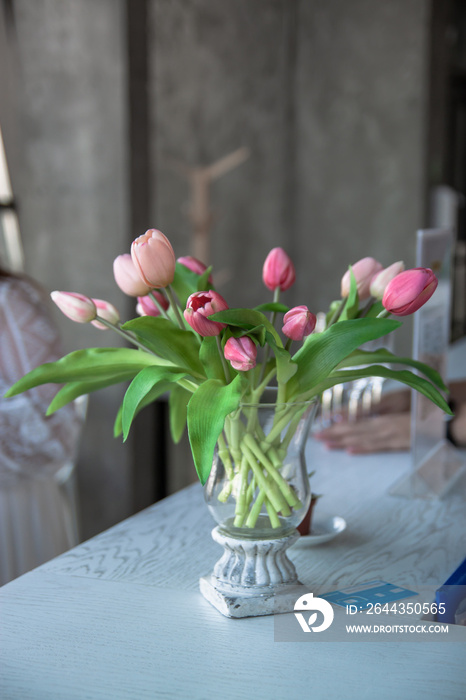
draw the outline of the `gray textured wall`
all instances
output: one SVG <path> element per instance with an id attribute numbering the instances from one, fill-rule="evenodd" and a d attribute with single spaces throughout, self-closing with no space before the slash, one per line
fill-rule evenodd
<path id="1" fill-rule="evenodd" d="M 299 280 L 287 299 L 321 309 L 338 293 L 339 279 L 350 262 L 371 254 L 387 264 L 401 258 L 413 263 L 414 230 L 423 223 L 423 184 L 428 4 L 427 0 L 392 0 L 389 4 L 360 0 L 293 1 L 268 0 L 228 2 L 224 0 L 158 0 L 152 3 L 152 100 L 157 224 L 172 237 L 180 254 L 189 244 L 189 225 L 180 206 L 188 197 L 186 182 L 169 168 L 167 155 L 194 164 L 206 164 L 242 145 L 251 147 L 250 161 L 215 183 L 211 195 L 219 216 L 212 241 L 212 260 L 218 269 L 228 265 L 234 275 L 222 290 L 233 305 L 263 300 L 259 269 L 270 247 L 282 244 L 295 258 Z"/>
<path id="2" fill-rule="evenodd" d="M 220 289 L 231 305 L 256 304 L 266 299 L 259 272 L 266 254 L 273 245 L 283 245 L 295 259 L 299 281 L 285 300 L 319 310 L 338 294 L 340 278 L 348 264 L 369 253 L 387 264 L 401 258 L 413 263 L 415 229 L 423 224 L 423 183 L 428 18 L 429 0 L 392 0 L 388 4 L 366 0 L 229 0 L 153 0 L 149 3 L 150 63 L 151 160 L 154 177 L 152 226 L 160 227 L 171 239 L 178 255 L 189 253 L 190 227 L 183 209 L 189 194 L 186 182 L 169 167 L 170 157 L 192 164 L 206 164 L 245 144 L 252 150 L 250 160 L 214 184 L 211 198 L 217 217 L 212 240 L 212 261 L 218 269 L 228 268 L 231 276 Z M 23 162 L 16 179 L 28 270 L 48 287 L 81 291 L 112 300 L 123 310 L 129 306 L 114 287 L 110 265 L 115 255 L 127 249 L 128 195 L 126 168 L 126 59 L 123 0 L 16 0 L 21 69 L 20 127 Z M 80 468 L 89 534 L 123 517 L 131 508 L 131 467 L 128 450 L 110 436 L 118 390 L 92 397 Z M 60 319 L 67 348 L 109 342 L 107 337 Z M 181 449 L 177 454 L 181 465 L 169 481 L 173 489 L 194 475 Z"/>
<path id="3" fill-rule="evenodd" d="M 122 3 L 115 0 L 18 0 L 15 4 L 21 75 L 18 125 L 22 159 L 15 178 L 27 271 L 48 288 L 82 292 L 92 297 L 109 299 L 123 312 L 129 304 L 113 283 L 112 263 L 115 256 L 127 249 L 127 194 L 125 126 L 125 54 Z M 114 412 L 122 397 L 122 386 L 92 395 L 80 452 L 79 471 L 82 499 L 84 537 L 102 529 L 131 513 L 132 503 L 129 447 L 112 438 Z M 111 333 L 72 323 L 57 311 L 56 315 L 67 351 L 86 346 L 120 344 Z"/>

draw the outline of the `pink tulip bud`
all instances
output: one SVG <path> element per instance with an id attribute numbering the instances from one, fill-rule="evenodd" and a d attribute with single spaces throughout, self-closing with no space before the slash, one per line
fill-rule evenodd
<path id="1" fill-rule="evenodd" d="M 438 281 L 434 273 L 429 268 L 415 268 L 400 273 L 388 283 L 382 301 L 383 306 L 391 313 L 398 316 L 405 316 L 413 313 L 425 304 L 432 295 L 437 287 Z"/>
<path id="2" fill-rule="evenodd" d="M 256 364 L 257 350 L 256 346 L 252 340 L 247 336 L 239 338 L 230 337 L 227 341 L 224 348 L 224 355 L 227 360 L 229 360 L 233 368 L 238 371 L 247 371 L 254 368 Z"/>
<path id="3" fill-rule="evenodd" d="M 282 330 L 285 336 L 295 341 L 301 341 L 305 337 L 312 333 L 315 328 L 317 320 L 315 315 L 311 312 L 308 309 L 304 304 L 293 308 L 284 315 L 284 323 Z"/>
<path id="4" fill-rule="evenodd" d="M 371 281 L 375 274 L 379 273 L 383 268 L 381 264 L 371 257 L 365 257 L 351 266 L 356 280 L 359 300 L 363 300 L 370 297 L 370 287 Z M 341 281 L 341 297 L 345 298 L 349 296 L 350 288 L 350 271 L 348 270 L 344 275 Z"/>
<path id="5" fill-rule="evenodd" d="M 223 310 L 228 309 L 228 305 L 221 295 L 211 289 L 210 291 L 203 291 L 194 293 L 188 298 L 184 316 L 189 325 L 198 333 L 202 336 L 218 336 L 222 329 L 226 327 L 226 324 L 209 320 L 207 317 Z"/>
<path id="6" fill-rule="evenodd" d="M 92 300 L 82 294 L 58 291 L 51 292 L 51 298 L 61 311 L 65 315 L 72 320 L 79 323 L 87 323 L 95 319 L 97 312 L 96 306 Z"/>
<path id="7" fill-rule="evenodd" d="M 206 270 L 207 266 L 196 258 L 191 256 L 185 256 L 177 259 L 177 262 L 181 264 L 185 267 L 198 275 L 202 275 Z M 212 284 L 212 275 L 209 275 L 208 281 Z"/>
<path id="8" fill-rule="evenodd" d="M 131 248 L 131 256 L 141 278 L 150 289 L 165 287 L 172 282 L 174 278 L 176 261 L 173 249 L 169 241 L 164 234 L 155 229 L 151 229 L 133 241 Z"/>
<path id="9" fill-rule="evenodd" d="M 372 279 L 370 285 L 370 295 L 377 299 L 382 299 L 386 288 L 389 282 L 396 276 L 404 270 L 404 262 L 399 261 L 384 269 L 375 275 Z"/>
<path id="10" fill-rule="evenodd" d="M 266 287 L 274 292 L 278 287 L 282 291 L 289 289 L 294 283 L 296 278 L 294 265 L 289 257 L 281 247 L 276 247 L 270 251 L 263 265 L 263 281 Z"/>
<path id="11" fill-rule="evenodd" d="M 92 299 L 96 307 L 97 311 L 97 315 L 115 326 L 120 320 L 120 316 L 118 310 L 110 303 L 104 300 L 98 299 Z M 103 330 L 108 330 L 108 327 L 101 323 L 97 320 L 94 320 L 90 323 L 97 328 Z"/>
<path id="12" fill-rule="evenodd" d="M 151 316 L 156 317 L 160 315 L 160 310 L 151 298 L 150 296 L 139 296 L 138 299 L 138 303 L 136 309 L 137 313 L 141 316 Z M 160 305 L 164 310 L 167 310 L 169 306 L 169 302 L 161 293 L 154 290 L 152 293 L 156 298 Z"/>
<path id="13" fill-rule="evenodd" d="M 141 278 L 133 262 L 130 254 L 124 254 L 117 257 L 114 261 L 113 266 L 114 278 L 119 288 L 127 295 L 135 297 L 148 294 L 150 289 Z"/>

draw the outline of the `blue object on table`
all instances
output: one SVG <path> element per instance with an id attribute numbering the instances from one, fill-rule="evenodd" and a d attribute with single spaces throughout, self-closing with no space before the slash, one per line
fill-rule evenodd
<path id="1" fill-rule="evenodd" d="M 320 596 L 331 603 L 342 607 L 346 607 L 350 605 L 357 607 L 359 611 L 363 611 L 374 605 L 382 605 L 405 598 L 418 595 L 417 592 L 380 580 L 374 580 L 331 592 Z"/>
<path id="2" fill-rule="evenodd" d="M 460 565 L 440 588 L 436 592 L 436 601 L 437 605 L 443 604 L 444 608 L 444 612 L 437 612 L 436 618 L 438 622 L 455 623 L 455 613 L 461 603 L 466 597 L 466 558 Z"/>

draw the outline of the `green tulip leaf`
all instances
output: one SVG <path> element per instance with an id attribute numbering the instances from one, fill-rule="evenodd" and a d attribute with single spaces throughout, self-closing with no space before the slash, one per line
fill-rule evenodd
<path id="1" fill-rule="evenodd" d="M 171 364 L 189 370 L 190 374 L 199 377 L 205 377 L 204 369 L 199 358 L 199 341 L 196 335 L 191 331 L 178 328 L 169 320 L 159 317 L 144 316 L 127 322 L 121 327 L 125 330 L 132 331 L 148 348 L 166 360 L 170 360 Z"/>
<path id="2" fill-rule="evenodd" d="M 215 321 L 242 328 L 245 336 L 251 330 L 263 325 L 269 334 L 270 333 L 278 347 L 284 347 L 281 339 L 274 327 L 263 313 L 255 310 L 238 308 L 239 309 L 228 309 L 209 316 L 209 319 Z"/>
<path id="3" fill-rule="evenodd" d="M 127 439 L 132 422 L 135 416 L 143 406 L 153 401 L 166 391 L 167 383 L 170 384 L 178 381 L 186 376 L 186 372 L 180 372 L 174 371 L 169 368 L 157 367 L 148 367 L 139 372 L 133 380 L 127 390 L 123 401 L 122 420 L 123 436 L 125 441 Z"/>
<path id="4" fill-rule="evenodd" d="M 223 383 L 226 381 L 225 374 L 217 343 L 217 338 L 213 336 L 210 336 L 203 338 L 199 354 L 200 359 L 203 365 L 206 376 L 210 379 L 217 379 Z M 229 368 L 231 366 L 227 363 Z"/>
<path id="5" fill-rule="evenodd" d="M 205 270 L 203 274 L 199 276 L 197 284 L 197 291 L 207 291 L 212 289 L 213 285 L 209 282 L 209 278 L 211 274 L 212 270 L 212 265 Z"/>
<path id="6" fill-rule="evenodd" d="M 115 438 L 119 437 L 121 435 L 123 431 L 122 424 L 122 414 L 123 404 L 121 404 L 117 413 L 114 423 L 113 430 L 113 434 Z"/>
<path id="7" fill-rule="evenodd" d="M 201 276 L 190 270 L 182 264 L 177 261 L 175 268 L 175 275 L 171 286 L 174 290 L 178 298 L 183 309 L 185 308 L 188 297 L 192 294 L 198 291 L 205 291 L 213 288 L 212 284 L 208 282 L 208 277 L 210 276 L 212 268 L 208 268 Z"/>
<path id="8" fill-rule="evenodd" d="M 80 396 L 86 395 L 115 384 L 125 381 L 132 380 L 139 370 L 123 371 L 110 377 L 84 382 L 69 382 L 58 391 L 48 408 L 46 413 L 47 417 L 67 404 L 73 401 Z"/>
<path id="9" fill-rule="evenodd" d="M 370 319 L 364 318 L 338 322 L 322 333 L 309 335 L 304 344 L 292 358 L 298 366 L 297 371 L 288 383 L 287 398 L 302 391 L 307 387 L 313 387 L 326 378 L 348 355 L 366 342 L 379 338 L 400 327 L 401 322 L 390 319 Z"/>
<path id="10" fill-rule="evenodd" d="M 359 298 L 357 288 L 357 284 L 355 276 L 351 265 L 349 266 L 350 280 L 350 289 L 345 306 L 338 321 L 341 322 L 350 319 L 354 319 L 357 315 L 359 308 Z"/>
<path id="11" fill-rule="evenodd" d="M 402 364 L 416 369 L 424 374 L 432 383 L 436 385 L 443 391 L 447 391 L 447 388 L 443 381 L 441 376 L 436 370 L 424 363 L 413 359 L 409 357 L 400 357 L 382 348 L 373 352 L 365 351 L 360 349 L 353 352 L 342 362 L 337 366 L 336 370 L 377 363 Z"/>
<path id="12" fill-rule="evenodd" d="M 359 311 L 359 315 L 368 318 L 374 318 L 378 316 L 384 309 L 382 301 L 374 301 L 370 307 L 367 311 L 363 310 Z"/>
<path id="13" fill-rule="evenodd" d="M 261 312 L 285 313 L 287 313 L 291 308 L 281 303 L 275 302 L 268 302 L 255 307 L 254 310 Z"/>
<path id="14" fill-rule="evenodd" d="M 192 395 L 189 391 L 180 386 L 176 385 L 170 390 L 169 401 L 169 419 L 171 435 L 174 442 L 176 444 L 181 440 L 187 420 L 187 405 Z"/>
<path id="15" fill-rule="evenodd" d="M 339 384 L 364 378 L 376 376 L 398 381 L 416 390 L 428 398 L 446 413 L 449 415 L 453 414 L 445 399 L 440 393 L 435 386 L 425 379 L 416 375 L 412 372 L 408 370 L 394 370 L 378 365 L 374 365 L 360 370 L 350 370 L 336 371 L 315 386 L 312 395 L 317 395 L 329 388 Z"/>
<path id="16" fill-rule="evenodd" d="M 258 343 L 261 347 L 265 345 L 267 332 L 264 326 L 260 325 L 252 328 L 246 331 L 242 328 L 233 326 L 229 326 L 225 331 L 223 340 L 226 341 L 230 337 L 240 338 L 246 335 L 250 337 Z"/>
<path id="17" fill-rule="evenodd" d="M 5 396 L 10 397 L 40 385 L 50 383 L 84 382 L 116 378 L 117 382 L 122 372 L 135 373 L 147 366 L 156 365 L 164 362 L 153 355 L 142 351 L 125 348 L 92 348 L 75 351 L 54 362 L 41 365 L 30 372 L 20 379 L 6 392 Z"/>
<path id="18" fill-rule="evenodd" d="M 139 414 L 142 409 L 151 404 L 164 394 L 172 390 L 173 384 L 168 381 L 161 381 L 141 400 L 133 417 L 133 422 L 135 417 Z M 123 412 L 124 400 L 119 408 L 114 424 L 113 433 L 114 431 L 114 437 L 119 437 L 123 432 Z"/>
<path id="19" fill-rule="evenodd" d="M 185 308 L 187 299 L 190 295 L 197 291 L 198 291 L 197 286 L 199 279 L 199 275 L 196 273 L 190 270 L 180 263 L 177 262 L 175 268 L 175 274 L 173 282 L 171 284 L 172 289 L 174 290 L 181 304 L 182 308 Z"/>
<path id="20" fill-rule="evenodd" d="M 214 451 L 217 440 L 223 429 L 226 416 L 236 409 L 240 402 L 242 377 L 238 375 L 231 383 L 225 385 L 216 379 L 210 379 L 200 385 L 189 401 L 187 409 L 187 421 L 189 438 L 196 471 L 203 486 L 206 482 L 211 470 Z"/>
<path id="21" fill-rule="evenodd" d="M 280 384 L 286 384 L 290 378 L 294 376 L 298 370 L 298 366 L 292 359 L 289 352 L 282 347 L 279 347 L 275 342 L 274 338 L 267 332 L 267 341 L 271 348 L 275 356 L 277 372 L 277 379 Z"/>

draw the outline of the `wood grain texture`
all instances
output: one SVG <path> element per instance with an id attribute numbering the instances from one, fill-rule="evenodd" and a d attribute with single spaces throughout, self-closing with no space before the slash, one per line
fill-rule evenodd
<path id="1" fill-rule="evenodd" d="M 220 553 L 220 548 L 212 541 L 210 533 L 214 524 L 203 501 L 202 488 L 197 484 L 156 504 L 65 554 L 63 558 L 58 558 L 46 564 L 44 570 L 68 575 L 89 577 L 110 580 L 123 580 L 148 585 L 191 590 L 197 590 L 199 576 L 209 573 Z M 174 554 L 167 560 L 164 555 L 168 551 Z"/>
<path id="2" fill-rule="evenodd" d="M 316 518 L 323 512 L 344 517 L 348 524 L 347 530 L 335 540 L 317 548 L 293 548 L 290 555 L 297 566 L 300 579 L 304 584 L 321 587 L 348 585 L 378 577 L 393 577 L 401 585 L 412 586 L 442 583 L 464 556 L 466 525 L 466 512 L 462 492 L 464 481 L 443 501 L 433 502 L 418 500 L 408 501 L 390 496 L 387 489 L 410 467 L 408 455 L 401 453 L 357 457 L 327 452 L 321 444 L 311 439 L 306 450 L 308 467 L 317 471 L 312 483 L 314 491 L 324 494 L 316 508 Z M 122 579 L 144 584 L 197 590 L 199 576 L 208 573 L 222 551 L 210 538 L 213 522 L 204 503 L 201 487 L 197 484 L 147 509 L 43 566 L 46 571 L 114 580 Z M 173 553 L 166 562 L 161 555 L 167 550 Z"/>
<path id="3" fill-rule="evenodd" d="M 269 698 L 309 698 L 327 699 L 357 696 L 362 700 L 402 698 L 460 700 L 464 688 L 463 646 L 451 644 L 422 646 L 413 644 L 314 643 L 310 648 L 306 643 L 275 643 L 273 617 L 238 620 L 225 619 L 196 592 L 153 588 L 120 581 L 85 579 L 35 571 L 4 588 L 2 608 L 2 666 L 0 685 L 3 700 L 37 699 L 52 700 L 174 698 L 236 700 L 240 697 Z M 360 687 L 349 690 L 350 679 Z"/>
<path id="4" fill-rule="evenodd" d="M 348 642 L 281 643 L 274 641 L 274 617 L 233 620 L 222 617 L 198 592 L 198 578 L 211 570 L 221 551 L 210 538 L 212 521 L 203 501 L 202 490 L 197 484 L 159 503 L 0 589 L 0 695 L 3 700 L 50 700 L 178 698 L 235 700 L 240 697 L 301 699 L 309 697 L 324 700 L 358 696 L 358 700 L 388 699 L 458 700 L 466 695 L 465 644 L 463 627 L 455 630 L 463 641 L 418 643 Z M 308 446 L 308 464 L 316 468 L 315 490 L 325 494 L 318 508 L 345 517 L 348 529 L 331 543 L 308 549 L 294 547 L 289 551 L 302 581 L 316 593 L 377 578 L 419 589 L 441 585 L 463 557 L 466 526 L 463 480 L 451 496 L 440 502 L 409 501 L 388 496 L 387 489 L 409 466 L 408 454 L 355 457 L 329 453 L 312 439 Z"/>

